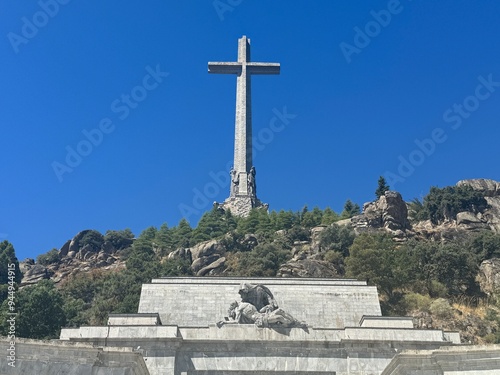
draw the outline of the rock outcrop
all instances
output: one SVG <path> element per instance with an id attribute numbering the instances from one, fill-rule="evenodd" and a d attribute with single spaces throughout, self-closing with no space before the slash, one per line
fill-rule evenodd
<path id="1" fill-rule="evenodd" d="M 50 270 L 46 267 L 42 265 L 34 263 L 33 259 L 28 259 L 20 263 L 20 268 L 23 273 L 23 277 L 20 286 L 22 287 L 35 284 L 46 279 L 50 279 L 54 275 L 54 271 Z"/>
<path id="2" fill-rule="evenodd" d="M 311 229 L 311 241 L 294 241 L 292 249 L 292 259 L 281 265 L 277 273 L 277 277 L 316 277 L 341 278 L 344 274 L 344 270 L 342 265 L 334 263 L 324 260 L 324 254 L 320 246 L 321 234 L 328 226 L 318 226 Z"/>
<path id="3" fill-rule="evenodd" d="M 339 278 L 343 276 L 336 267 L 332 263 L 317 259 L 312 258 L 298 259 L 294 258 L 281 266 L 277 273 L 277 277 L 307 277 L 330 278 Z"/>
<path id="4" fill-rule="evenodd" d="M 35 284 L 44 279 L 52 279 L 56 284 L 71 276 L 81 272 L 89 272 L 93 270 L 100 269 L 108 270 L 125 268 L 125 263 L 121 258 L 120 250 L 126 246 L 132 244 L 132 240 L 124 240 L 119 249 L 115 248 L 111 242 L 105 241 L 103 236 L 96 231 L 90 230 L 85 230 L 80 232 L 60 248 L 57 260 L 49 264 L 38 264 L 31 258 L 19 263 L 23 276 L 20 286 L 22 287 Z M 93 241 L 90 243 L 82 243 L 82 239 L 89 234 L 93 234 Z"/>
<path id="5" fill-rule="evenodd" d="M 168 254 L 168 259 L 180 259 L 189 261 L 189 263 L 192 263 L 192 257 L 191 250 L 189 249 L 180 248 Z"/>
<path id="6" fill-rule="evenodd" d="M 488 205 L 486 208 L 476 209 L 473 211 L 464 211 L 457 213 L 456 219 L 448 220 L 436 225 L 432 223 L 428 220 L 415 223 L 412 228 L 416 235 L 422 238 L 440 241 L 447 241 L 455 239 L 465 238 L 471 232 L 478 232 L 484 230 L 491 230 L 496 233 L 500 233 L 500 183 L 493 180 L 483 179 L 472 179 L 459 181 L 456 186 L 469 186 L 474 190 L 480 192 L 484 197 Z"/>
<path id="7" fill-rule="evenodd" d="M 488 179 L 471 179 L 467 180 L 458 181 L 457 186 L 469 186 L 476 191 L 481 192 L 484 196 L 488 206 L 485 210 L 475 215 L 477 217 L 471 220 L 476 220 L 473 224 L 474 226 L 479 225 L 479 229 L 489 228 L 495 232 L 500 234 L 500 182 Z"/>
<path id="8" fill-rule="evenodd" d="M 485 293 L 490 295 L 500 290 L 500 258 L 493 258 L 491 259 L 485 260 L 481 263 L 477 277 L 477 280 L 480 286 L 481 290 Z"/>
<path id="9" fill-rule="evenodd" d="M 192 261 L 191 268 L 194 274 L 199 276 L 203 276 L 214 270 L 223 268 L 225 260 L 223 256 L 226 250 L 226 249 L 221 240 L 208 240 L 200 243 L 186 250 L 186 251 L 190 253 L 192 257 Z"/>
<path id="10" fill-rule="evenodd" d="M 397 239 L 404 240 L 411 234 L 411 226 L 408 217 L 408 210 L 407 205 L 402 198 L 400 193 L 393 191 L 386 191 L 384 195 L 380 197 L 377 201 L 371 202 L 364 205 L 362 214 L 351 218 L 351 223 L 356 233 L 371 232 L 382 229 L 392 235 Z"/>
<path id="11" fill-rule="evenodd" d="M 500 196 L 500 182 L 495 181 L 490 179 L 467 179 L 459 181 L 456 185 L 458 186 L 462 186 L 466 185 L 472 187 L 475 191 L 479 191 L 483 193 L 485 197 L 495 197 Z"/>

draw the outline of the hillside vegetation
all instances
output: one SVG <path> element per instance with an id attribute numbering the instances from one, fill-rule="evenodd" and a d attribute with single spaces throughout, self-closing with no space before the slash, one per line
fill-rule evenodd
<path id="1" fill-rule="evenodd" d="M 15 264 L 16 284 L 22 286 L 16 293 L 18 317 L 18 336 L 38 339 L 57 338 L 61 327 L 74 327 L 84 325 L 105 325 L 109 313 L 137 313 L 141 285 L 155 278 L 167 276 L 326 277 L 363 279 L 378 287 L 384 315 L 414 315 L 416 326 L 460 331 L 464 342 L 479 343 L 500 343 L 500 297 L 494 286 L 484 287 L 478 278 L 485 263 L 500 258 L 500 236 L 491 225 L 491 195 L 467 185 L 441 188 L 433 187 L 423 201 L 403 202 L 398 193 L 389 191 L 383 180 L 379 180 L 375 201 L 365 205 L 362 213 L 357 204 L 347 200 L 343 212 L 337 213 L 330 209 L 304 208 L 301 212 L 253 210 L 248 218 L 238 218 L 216 207 L 203 215 L 195 229 L 182 219 L 176 227 L 165 225 L 147 228 L 136 239 L 130 230 L 109 231 L 104 234 L 91 230 L 81 232 L 59 250 L 55 249 L 39 256 L 36 261 L 17 262 L 13 245 L 6 241 L 0 243 L 0 289 L 1 317 L 0 335 L 7 332 L 8 291 L 7 264 Z M 462 218 L 471 216 L 485 219 L 478 224 L 471 217 L 465 222 Z"/>

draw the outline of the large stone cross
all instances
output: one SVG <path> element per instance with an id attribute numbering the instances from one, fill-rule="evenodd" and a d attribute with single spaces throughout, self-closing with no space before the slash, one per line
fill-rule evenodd
<path id="1" fill-rule="evenodd" d="M 221 74 L 237 74 L 237 80 L 236 107 L 235 126 L 234 159 L 233 170 L 231 173 L 231 189 L 230 198 L 242 197 L 243 199 L 250 198 L 252 202 L 250 209 L 259 205 L 260 203 L 256 197 L 255 176 L 255 170 L 252 159 L 252 128 L 251 105 L 251 76 L 254 74 L 280 74 L 280 63 L 273 63 L 251 62 L 250 55 L 250 39 L 244 36 L 238 40 L 238 62 L 208 62 L 208 69 L 209 73 Z M 246 212 L 240 212 L 232 207 L 229 207 L 233 213 L 244 217 Z"/>

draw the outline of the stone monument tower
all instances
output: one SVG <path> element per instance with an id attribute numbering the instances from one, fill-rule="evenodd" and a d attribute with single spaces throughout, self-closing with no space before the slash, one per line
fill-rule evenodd
<path id="1" fill-rule="evenodd" d="M 267 63 L 251 62 L 250 55 L 250 39 L 244 36 L 238 40 L 238 62 L 208 62 L 208 72 L 218 74 L 237 74 L 235 130 L 234 155 L 234 163 L 230 175 L 231 182 L 230 195 L 221 206 L 225 209 L 229 209 L 235 216 L 247 216 L 253 208 L 262 207 L 267 208 L 267 204 L 263 204 L 257 197 L 256 190 L 256 173 L 252 158 L 252 127 L 251 104 L 251 75 L 256 74 L 280 74 L 280 63 Z"/>

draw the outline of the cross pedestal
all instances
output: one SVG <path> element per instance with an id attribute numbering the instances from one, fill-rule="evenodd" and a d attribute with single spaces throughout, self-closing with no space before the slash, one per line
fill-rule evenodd
<path id="1" fill-rule="evenodd" d="M 280 63 L 267 63 L 251 62 L 250 55 L 250 40 L 244 35 L 238 42 L 238 62 L 208 62 L 208 73 L 221 74 L 237 74 L 236 106 L 235 127 L 234 160 L 233 168 L 230 173 L 231 185 L 229 198 L 222 204 L 222 208 L 231 210 L 232 214 L 239 216 L 247 216 L 252 208 L 263 207 L 267 209 L 267 205 L 261 203 L 256 194 L 256 174 L 252 158 L 252 128 L 251 105 L 251 76 L 255 74 L 280 74 Z"/>

